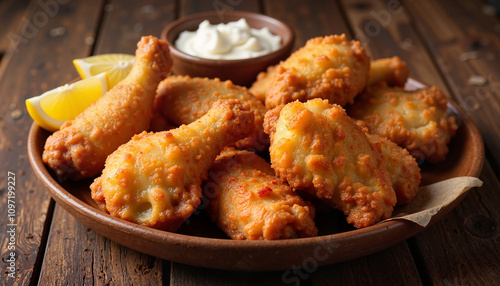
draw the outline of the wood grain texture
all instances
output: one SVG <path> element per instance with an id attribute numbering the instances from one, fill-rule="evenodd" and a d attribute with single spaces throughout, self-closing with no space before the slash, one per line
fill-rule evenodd
<path id="1" fill-rule="evenodd" d="M 10 48 L 14 48 L 15 43 L 17 38 L 17 32 L 22 24 L 29 20 L 24 15 L 31 0 L 5 0 L 0 2 L 0 17 L 1 21 L 0 30 L 0 35 L 2 35 L 0 38 L 0 56 L 6 52 Z"/>
<path id="2" fill-rule="evenodd" d="M 32 12 L 24 14 L 29 23 L 19 31 L 19 41 L 15 49 L 11 49 L 3 62 L 0 80 L 0 93 L 4 102 L 0 105 L 0 156 L 2 160 L 0 164 L 0 224 L 2 229 L 0 244 L 3 259 L 10 253 L 6 251 L 7 209 L 7 175 L 9 171 L 16 174 L 16 194 L 15 198 L 17 227 L 15 235 L 16 240 L 17 268 L 16 279 L 3 279 L 7 273 L 3 261 L 0 276 L 7 285 L 26 285 L 36 282 L 39 263 L 43 254 L 46 224 L 52 210 L 49 196 L 32 171 L 26 153 L 26 137 L 32 122 L 25 108 L 25 99 L 38 95 L 47 90 L 63 84 L 72 78 L 71 70 L 74 70 L 71 60 L 76 56 L 82 56 L 88 53 L 88 46 L 82 44 L 80 35 L 94 30 L 97 19 L 92 16 L 101 8 L 81 2 L 74 2 L 58 6 L 56 15 L 51 16 L 35 0 Z M 61 70 L 68 71 L 61 74 Z"/>
<path id="3" fill-rule="evenodd" d="M 334 1 L 301 1 L 295 0 L 291 1 L 283 0 L 275 1 L 264 1 L 264 13 L 282 20 L 289 25 L 290 25 L 296 36 L 295 46 L 294 50 L 304 45 L 307 40 L 315 37 L 328 35 L 345 33 L 350 38 L 352 38 L 351 31 L 343 16 L 340 6 Z"/>
<path id="4" fill-rule="evenodd" d="M 131 250 L 107 239 L 88 228 L 79 222 L 58 205 L 55 206 L 54 217 L 40 278 L 40 285 L 157 285 L 162 283 L 164 264 L 168 262 Z M 168 280 L 168 267 L 166 273 Z"/>
<path id="5" fill-rule="evenodd" d="M 411 20 L 405 7 L 400 4 L 399 1 L 383 0 L 372 1 L 364 0 L 354 2 L 346 0 L 342 0 L 345 13 L 353 30 L 355 38 L 358 39 L 367 50 L 373 59 L 398 56 L 407 63 L 410 70 L 410 75 L 425 83 L 436 86 L 448 93 L 447 88 L 432 60 L 431 56 L 427 53 L 425 44 L 422 43 L 417 33 L 413 28 Z"/>
<path id="6" fill-rule="evenodd" d="M 143 1 L 125 0 L 127 1 L 109 1 L 104 7 L 102 22 L 98 34 L 94 54 L 113 53 L 121 53 L 134 54 L 141 36 L 151 35 L 159 38 L 162 30 L 166 25 L 175 19 L 176 3 L 174 0 L 164 1 L 155 0 Z"/>
<path id="7" fill-rule="evenodd" d="M 59 281 L 66 281 L 70 284 L 81 285 L 105 284 L 116 285 L 126 285 L 130 282 L 134 285 L 157 285 L 162 284 L 164 279 L 168 280 L 169 274 L 169 262 L 134 251 L 111 241 L 84 226 L 61 208 L 56 207 L 50 232 L 40 280 L 49 285 L 53 285 Z M 156 1 L 109 1 L 103 7 L 103 18 L 95 29 L 100 31 L 95 46 L 94 53 L 125 53 L 134 54 L 139 40 L 142 35 L 152 35 L 159 36 L 162 27 L 174 19 L 174 2 Z M 86 37 L 95 37 L 90 34 Z"/>
<path id="8" fill-rule="evenodd" d="M 172 268 L 170 284 L 172 286 L 179 286 L 202 285 L 208 286 L 223 285 L 239 285 L 243 286 L 258 285 L 266 286 L 279 285 L 291 285 L 282 279 L 285 272 L 275 271 L 277 272 L 255 272 L 233 271 L 227 271 L 210 269 L 185 265 L 186 264 L 173 263 Z"/>
<path id="9" fill-rule="evenodd" d="M 407 245 L 404 241 L 390 249 L 386 250 L 361 258 L 343 263 L 320 267 L 317 271 L 311 278 L 311 284 L 316 286 L 325 285 L 418 285 L 422 285 L 417 270 Z M 301 277 L 297 274 L 296 278 Z"/>
<path id="10" fill-rule="evenodd" d="M 500 184 L 490 165 L 486 163 L 480 178 L 484 183 L 482 187 L 472 190 L 455 209 L 442 220 L 425 231 L 415 237 L 418 247 L 425 262 L 429 278 L 436 285 L 496 285 L 500 279 L 500 261 L 498 257 L 500 250 L 500 235 L 498 229 L 500 222 L 500 197 L 498 193 Z"/>
<path id="11" fill-rule="evenodd" d="M 207 1 L 187 0 L 181 0 L 179 6 L 179 17 L 185 16 L 197 13 L 212 11 L 218 11 L 222 17 L 225 11 L 240 11 L 261 12 L 259 1 L 255 0 L 211 0 Z"/>
<path id="12" fill-rule="evenodd" d="M 488 157 L 498 177 L 500 164 L 500 151 L 497 144 L 500 140 L 500 126 L 497 122 L 500 109 L 500 75 L 499 71 L 500 57 L 500 19 L 492 15 L 485 14 L 483 8 L 484 4 L 480 1 L 462 1 L 404 1 L 405 5 L 410 12 L 419 31 L 442 72 L 452 93 L 457 101 L 478 126 L 483 136 Z"/>

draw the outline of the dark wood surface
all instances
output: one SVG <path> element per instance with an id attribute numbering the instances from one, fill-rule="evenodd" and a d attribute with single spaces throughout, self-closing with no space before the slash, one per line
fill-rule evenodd
<path id="1" fill-rule="evenodd" d="M 300 285 L 497 285 L 500 280 L 500 237 L 498 233 L 500 222 L 500 148 L 500 130 L 497 119 L 500 111 L 500 18 L 484 1 L 439 1 L 348 0 L 328 1 L 279 0 L 141 1 L 37 1 L 3 0 L 0 4 L 0 117 L 0 251 L 1 257 L 0 284 L 9 285 Z M 360 40 L 374 59 L 398 54 L 411 68 L 411 76 L 439 87 L 458 103 L 473 120 L 483 135 L 486 151 L 486 160 L 480 179 L 484 182 L 483 187 L 474 190 L 446 217 L 414 237 L 389 249 L 351 261 L 319 267 L 272 272 L 223 271 L 178 264 L 131 250 L 105 238 L 81 224 L 52 200 L 32 171 L 26 155 L 26 138 L 32 121 L 25 108 L 25 100 L 69 81 L 77 76 L 71 59 L 110 52 L 132 53 L 140 36 L 148 34 L 158 36 L 165 25 L 182 16 L 215 9 L 220 10 L 243 10 L 264 13 L 286 21 L 296 32 L 296 49 L 311 37 L 344 33 L 350 38 Z M 16 279 L 8 278 L 8 179 L 15 173 L 16 185 Z M 481 85 L 477 83 L 477 77 L 485 79 Z"/>

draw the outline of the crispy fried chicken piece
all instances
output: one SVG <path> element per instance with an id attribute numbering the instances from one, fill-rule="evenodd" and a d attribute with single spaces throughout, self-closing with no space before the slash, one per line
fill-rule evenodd
<path id="1" fill-rule="evenodd" d="M 392 188 L 390 179 L 384 165 L 384 157 L 371 143 L 364 132 L 345 112 L 339 105 L 330 105 L 327 100 L 314 99 L 303 103 L 296 101 L 270 111 L 266 114 L 264 127 L 271 136 L 270 155 L 272 166 L 278 177 L 287 182 L 291 187 L 302 190 L 323 200 L 344 212 L 347 216 L 347 221 L 357 228 L 367 227 L 391 216 L 396 200 L 396 195 Z"/>
<path id="2" fill-rule="evenodd" d="M 178 126 L 168 121 L 163 115 L 159 113 L 155 113 L 151 121 L 150 126 L 150 131 L 157 132 L 166 131 L 176 128 L 180 126 Z"/>
<path id="3" fill-rule="evenodd" d="M 383 137 L 377 135 L 367 134 L 369 140 L 384 156 L 386 169 L 391 179 L 392 186 L 396 193 L 397 199 L 397 205 L 404 205 L 409 204 L 418 193 L 421 177 L 420 169 L 414 157 L 404 148 L 400 147 L 393 142 Z"/>
<path id="4" fill-rule="evenodd" d="M 155 103 L 155 112 L 161 113 L 171 122 L 178 125 L 191 123 L 208 112 L 212 104 L 218 100 L 225 99 L 238 99 L 243 102 L 248 104 L 255 113 L 255 122 L 254 132 L 248 137 L 235 143 L 237 147 L 257 151 L 262 151 L 268 148 L 269 144 L 269 137 L 263 130 L 263 120 L 266 110 L 263 104 L 249 92 L 247 88 L 236 85 L 229 81 L 220 81 L 219 79 L 197 78 L 192 78 L 188 76 L 171 76 L 161 82 L 158 88 L 158 93 Z"/>
<path id="5" fill-rule="evenodd" d="M 391 58 L 385 58 L 374 60 L 370 63 L 369 79 L 367 85 L 372 85 L 379 82 L 385 82 L 391 86 L 399 86 L 403 87 L 408 79 L 409 74 L 409 70 L 405 62 L 400 59 L 400 58 L 395 56 Z"/>
<path id="6" fill-rule="evenodd" d="M 366 88 L 363 92 L 348 109 L 348 114 L 354 118 L 363 121 L 362 125 L 366 126 L 370 134 L 376 134 L 387 138 L 400 146 L 405 148 L 419 161 L 425 160 L 434 163 L 444 160 L 448 150 L 447 145 L 457 129 L 455 118 L 447 115 L 447 99 L 440 89 L 434 86 L 414 91 L 407 91 L 399 87 L 390 87 L 384 82 Z"/>
<path id="7" fill-rule="evenodd" d="M 391 58 L 384 58 L 371 61 L 369 73 L 369 77 L 367 85 L 371 85 L 383 81 L 387 82 L 390 86 L 404 86 L 409 76 L 409 70 L 405 62 L 398 57 L 393 57 Z M 248 90 L 256 97 L 263 102 L 265 102 L 266 93 L 273 82 L 277 66 L 269 66 L 267 70 L 259 73 L 256 80 Z"/>
<path id="8" fill-rule="evenodd" d="M 313 98 L 328 99 L 330 103 L 343 106 L 353 102 L 354 97 L 364 88 L 369 76 L 370 57 L 366 54 L 365 50 L 358 41 L 347 41 L 346 36 L 342 34 L 315 38 L 308 40 L 305 46 L 296 51 L 287 59 L 277 66 L 273 80 L 266 94 L 265 102 L 268 109 L 297 100 L 304 102 Z"/>
<path id="9" fill-rule="evenodd" d="M 214 165 L 209 172 L 208 179 L 204 186 L 204 197 L 210 200 L 207 210 L 214 222 L 229 236 L 233 239 L 246 240 L 257 240 L 262 239 L 269 240 L 316 236 L 318 231 L 314 222 L 315 210 L 313 205 L 305 201 L 288 186 L 275 177 L 274 172 L 269 163 L 254 153 L 247 151 L 225 150 L 217 159 Z"/>
<path id="10" fill-rule="evenodd" d="M 266 70 L 259 73 L 255 82 L 250 86 L 249 91 L 257 98 L 263 103 L 265 103 L 265 99 L 266 93 L 273 81 L 277 65 L 273 65 L 275 66 L 269 66 Z"/>
<path id="11" fill-rule="evenodd" d="M 228 100 L 215 103 L 208 113 L 193 123 L 172 130 L 155 133 L 144 132 L 135 136 L 127 143 L 121 146 L 107 158 L 105 168 L 101 176 L 97 178 L 90 187 L 92 191 L 92 198 L 98 203 L 99 207 L 114 216 L 128 221 L 155 228 L 170 231 L 176 231 L 180 226 L 192 213 L 200 203 L 202 181 L 207 178 L 207 174 L 216 157 L 226 145 L 233 143 L 247 136 L 252 130 L 254 119 L 253 113 L 248 106 L 244 106 L 237 100 Z"/>
<path id="12" fill-rule="evenodd" d="M 57 131 L 47 139 L 43 156 L 43 161 L 59 175 L 65 178 L 79 179 L 92 177 L 98 175 L 103 169 L 106 158 L 122 144 L 127 142 L 135 134 L 148 129 L 153 114 L 152 109 L 158 83 L 168 76 L 172 65 L 167 43 L 150 36 L 141 39 L 137 46 L 134 66 L 129 75 L 73 120 L 67 122 Z"/>

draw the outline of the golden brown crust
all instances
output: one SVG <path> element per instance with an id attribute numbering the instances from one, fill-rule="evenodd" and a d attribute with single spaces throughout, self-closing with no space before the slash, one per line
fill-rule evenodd
<path id="1" fill-rule="evenodd" d="M 281 105 L 269 110 L 266 112 L 263 127 L 264 125 L 264 131 L 271 136 L 272 136 L 275 131 L 276 131 L 275 127 L 280 115 L 281 110 L 283 109 L 285 105 Z"/>
<path id="2" fill-rule="evenodd" d="M 396 203 L 396 196 L 391 184 L 389 176 L 385 169 L 383 156 L 370 142 L 365 134 L 345 112 L 340 106 L 328 104 L 326 100 L 315 99 L 302 103 L 297 101 L 289 103 L 282 108 L 274 128 L 269 128 L 271 137 L 270 155 L 272 166 L 278 176 L 284 181 L 288 182 L 291 187 L 305 191 L 325 201 L 343 211 L 347 216 L 348 222 L 359 228 L 366 227 L 391 216 L 393 207 Z"/>
<path id="3" fill-rule="evenodd" d="M 157 132 L 163 131 L 167 131 L 171 129 L 177 128 L 178 126 L 168 121 L 163 115 L 159 113 L 155 113 L 151 121 L 150 126 L 150 131 Z"/>
<path id="4" fill-rule="evenodd" d="M 45 164 L 59 175 L 65 178 L 79 179 L 97 176 L 102 170 L 107 156 L 128 140 L 135 134 L 148 129 L 152 115 L 152 108 L 157 84 L 169 74 L 172 63 L 168 46 L 165 42 L 151 36 L 142 38 L 137 47 L 135 63 L 129 75 L 72 121 L 67 122 L 57 131 L 47 139 L 42 157 Z"/>
<path id="5" fill-rule="evenodd" d="M 447 100 L 445 96 L 438 88 L 433 86 L 428 88 L 415 91 L 406 91 L 399 87 L 389 87 L 384 83 L 380 83 L 373 86 L 367 87 L 364 91 L 348 109 L 349 115 L 356 119 L 364 121 L 363 125 L 369 129 L 369 133 L 386 137 L 400 146 L 406 148 L 418 160 L 426 160 L 432 163 L 444 160 L 448 150 L 447 145 L 457 129 L 455 119 L 447 114 Z"/>
<path id="6" fill-rule="evenodd" d="M 264 104 L 265 103 L 265 99 L 266 93 L 272 83 L 274 77 L 275 71 L 277 66 L 269 66 L 265 71 L 258 73 L 256 81 L 250 86 L 249 90 L 252 94 Z"/>
<path id="7" fill-rule="evenodd" d="M 228 100 L 215 103 L 208 113 L 195 122 L 172 130 L 155 133 L 144 132 L 135 136 L 127 143 L 122 145 L 108 157 L 102 175 L 96 179 L 90 187 L 92 191 L 92 197 L 102 209 L 114 216 L 129 221 L 155 228 L 171 231 L 175 231 L 196 208 L 200 203 L 202 181 L 206 178 L 208 171 L 216 157 L 225 146 L 247 136 L 252 129 L 254 119 L 252 111 L 237 100 Z"/>
<path id="8" fill-rule="evenodd" d="M 157 96 L 155 103 L 155 111 L 160 113 L 166 117 L 169 121 L 177 125 L 188 124 L 199 118 L 208 112 L 212 104 L 218 100 L 229 99 L 237 99 L 248 104 L 255 113 L 255 130 L 252 135 L 236 143 L 239 148 L 260 151 L 267 149 L 269 145 L 269 139 L 262 126 L 264 117 L 266 110 L 262 102 L 257 99 L 245 88 L 234 84 L 230 81 L 220 81 L 219 79 L 197 78 L 192 78 L 188 76 L 171 76 L 162 81 L 158 87 Z"/>
<path id="9" fill-rule="evenodd" d="M 369 75 L 369 79 L 367 85 L 372 85 L 379 82 L 385 82 L 391 86 L 398 86 L 403 87 L 408 79 L 409 74 L 409 70 L 406 63 L 399 58 L 395 56 L 396 57 L 378 59 L 371 62 Z"/>
<path id="10" fill-rule="evenodd" d="M 343 106 L 352 102 L 354 98 L 364 87 L 368 79 L 370 62 L 370 57 L 366 54 L 365 50 L 358 41 L 348 41 L 343 34 L 315 38 L 308 40 L 305 46 L 295 52 L 276 68 L 274 77 L 266 95 L 265 103 L 268 109 L 297 100 L 304 102 L 310 99 L 317 98 L 328 99 L 330 103 Z"/>
<path id="11" fill-rule="evenodd" d="M 306 202 L 291 190 L 289 186 L 281 182 L 276 178 L 270 165 L 254 153 L 247 151 L 223 151 L 217 159 L 209 173 L 207 181 L 204 186 L 204 194 L 210 201 L 207 211 L 220 228 L 232 238 L 242 240 L 249 240 L 266 239 L 266 240 L 316 236 L 318 231 L 314 223 L 314 206 L 310 203 Z"/>
<path id="12" fill-rule="evenodd" d="M 404 148 L 400 147 L 393 142 L 383 137 L 376 135 L 367 134 L 370 141 L 384 156 L 386 169 L 391 179 L 392 186 L 396 193 L 397 199 L 397 205 L 402 205 L 409 204 L 418 193 L 421 177 L 420 169 L 414 157 Z"/>

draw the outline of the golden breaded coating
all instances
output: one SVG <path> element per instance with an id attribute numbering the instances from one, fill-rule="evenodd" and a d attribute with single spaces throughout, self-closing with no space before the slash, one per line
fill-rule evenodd
<path id="1" fill-rule="evenodd" d="M 210 201 L 207 210 L 213 221 L 217 223 L 220 228 L 233 239 L 246 240 L 263 240 L 284 239 L 316 236 L 318 232 L 314 222 L 315 209 L 311 203 L 306 202 L 287 185 L 281 182 L 275 176 L 270 164 L 253 152 L 228 150 L 222 153 L 218 158 L 209 172 L 208 179 L 203 188 L 205 197 Z"/>
<path id="2" fill-rule="evenodd" d="M 73 120 L 67 122 L 57 131 L 47 139 L 42 157 L 45 164 L 59 175 L 65 178 L 79 179 L 92 177 L 98 175 L 103 169 L 106 158 L 122 144 L 127 142 L 135 134 L 148 129 L 153 114 L 152 109 L 158 83 L 169 75 L 172 64 L 168 44 L 149 35 L 141 39 L 137 46 L 135 61 L 130 74 Z"/>
<path id="3" fill-rule="evenodd" d="M 404 148 L 400 147 L 393 142 L 383 137 L 376 135 L 367 134 L 370 141 L 384 156 L 386 169 L 391 179 L 393 189 L 395 190 L 397 198 L 397 205 L 402 205 L 409 204 L 418 193 L 421 177 L 420 169 L 414 157 Z"/>
<path id="4" fill-rule="evenodd" d="M 188 76 L 171 76 L 162 81 L 158 87 L 157 98 L 155 101 L 155 111 L 162 114 L 171 122 L 178 125 L 191 123 L 205 114 L 206 114 L 214 102 L 225 99 L 238 99 L 244 103 L 247 103 L 255 113 L 255 128 L 253 133 L 248 137 L 236 143 L 237 147 L 251 150 L 260 151 L 267 149 L 269 145 L 269 137 L 263 130 L 263 120 L 266 110 L 262 102 L 257 99 L 245 88 L 234 84 L 230 81 L 220 81 L 219 79 L 197 78 L 192 78 Z"/>
<path id="5" fill-rule="evenodd" d="M 195 122 L 172 130 L 155 133 L 144 132 L 135 136 L 127 143 L 121 146 L 108 157 L 102 175 L 96 179 L 90 187 L 92 191 L 92 198 L 98 203 L 99 207 L 114 216 L 128 221 L 155 228 L 171 231 L 176 231 L 180 226 L 192 213 L 200 203 L 202 181 L 207 178 L 207 174 L 216 157 L 226 145 L 233 143 L 248 135 L 252 130 L 254 116 L 247 106 L 243 106 L 238 100 L 228 100 L 215 103 L 208 113 Z"/>
<path id="6" fill-rule="evenodd" d="M 263 103 L 265 103 L 265 101 L 266 93 L 272 83 L 272 81 L 274 77 L 275 71 L 277 66 L 270 66 L 264 71 L 260 72 L 257 76 L 256 81 L 250 86 L 249 90 L 253 95 Z"/>
<path id="7" fill-rule="evenodd" d="M 444 160 L 448 150 L 447 145 L 457 129 L 455 119 L 447 114 L 447 99 L 440 89 L 434 86 L 414 91 L 407 91 L 399 87 L 390 87 L 384 82 L 367 87 L 357 99 L 355 103 L 348 108 L 349 115 L 356 119 L 363 121 L 371 134 L 375 134 L 385 137 L 408 150 L 418 160 L 426 160 L 432 163 Z"/>
<path id="8" fill-rule="evenodd" d="M 385 82 L 391 86 L 399 86 L 403 87 L 408 79 L 409 74 L 409 70 L 405 62 L 400 59 L 401 58 L 394 56 L 396 57 L 378 59 L 371 62 L 370 66 L 369 79 L 367 85 L 372 85 L 379 82 Z"/>
<path id="9" fill-rule="evenodd" d="M 409 70 L 406 63 L 398 57 L 393 57 L 391 58 L 384 58 L 375 60 L 370 63 L 369 77 L 367 85 L 371 85 L 380 82 L 384 81 L 393 86 L 404 86 L 409 76 Z M 256 97 L 263 102 L 265 102 L 266 93 L 272 84 L 277 66 L 269 66 L 267 70 L 259 73 L 256 80 L 248 90 Z"/>
<path id="10" fill-rule="evenodd" d="M 163 115 L 159 113 L 155 113 L 151 121 L 150 126 L 150 131 L 156 132 L 167 131 L 171 129 L 177 128 L 178 126 L 168 121 Z"/>
<path id="11" fill-rule="evenodd" d="M 304 102 L 310 99 L 317 98 L 328 99 L 330 103 L 343 106 L 348 103 L 352 103 L 354 98 L 365 86 L 369 75 L 370 57 L 366 54 L 365 50 L 358 41 L 347 41 L 346 36 L 342 34 L 315 38 L 308 40 L 305 46 L 296 51 L 287 59 L 278 65 L 272 83 L 267 91 L 265 101 L 267 108 L 271 108 L 297 100 Z"/>
<path id="12" fill-rule="evenodd" d="M 383 156 L 370 142 L 363 130 L 351 119 L 339 105 L 330 105 L 327 100 L 315 99 L 302 103 L 297 101 L 267 112 L 265 120 L 265 130 L 271 135 L 270 155 L 272 166 L 278 176 L 284 181 L 288 182 L 291 187 L 305 191 L 334 206 L 344 212 L 347 216 L 347 221 L 357 228 L 367 227 L 391 216 L 396 200 L 396 196 L 386 169 Z"/>

